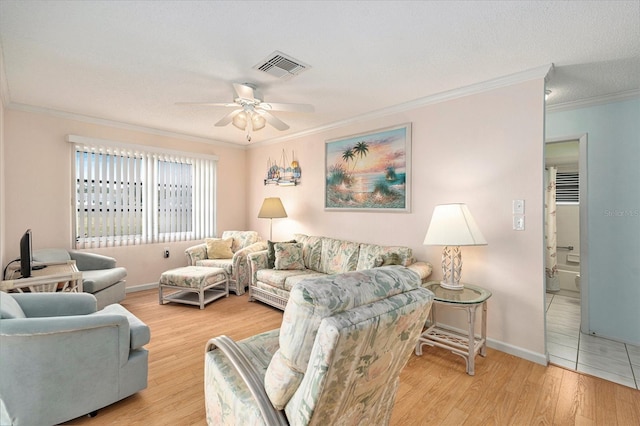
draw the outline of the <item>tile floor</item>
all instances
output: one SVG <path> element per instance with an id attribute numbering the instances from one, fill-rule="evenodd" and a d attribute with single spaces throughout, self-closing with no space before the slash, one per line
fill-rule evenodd
<path id="1" fill-rule="evenodd" d="M 546 293 L 547 311 L 547 347 L 551 363 L 570 369 L 579 371 L 640 390 L 640 347 L 593 336 L 580 332 L 580 300 L 573 296 Z"/>

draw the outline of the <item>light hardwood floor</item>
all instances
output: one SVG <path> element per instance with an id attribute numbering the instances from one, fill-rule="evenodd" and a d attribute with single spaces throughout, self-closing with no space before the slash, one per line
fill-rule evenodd
<path id="1" fill-rule="evenodd" d="M 475 377 L 465 375 L 463 359 L 442 349 L 425 347 L 422 357 L 412 355 L 401 376 L 401 382 L 391 421 L 391 425 L 533 425 L 544 424 L 567 425 L 640 425 L 640 391 L 554 366 L 545 367 L 489 348 L 487 358 L 477 357 Z M 233 295 L 214 302 L 202 310 L 194 306 L 173 304 L 160 306 L 155 289 L 127 295 L 123 305 L 149 325 L 151 333 L 148 388 L 132 396 L 101 410 L 96 418 L 82 417 L 66 423 L 70 425 L 206 425 L 203 386 L 204 348 L 209 338 L 225 334 L 237 340 L 280 326 L 282 312 L 257 302 L 249 303 L 246 294 L 240 297 Z"/>

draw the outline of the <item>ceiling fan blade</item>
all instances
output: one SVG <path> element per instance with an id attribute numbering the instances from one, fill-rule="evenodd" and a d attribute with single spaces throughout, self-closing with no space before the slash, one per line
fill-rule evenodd
<path id="1" fill-rule="evenodd" d="M 247 100 L 251 102 L 255 101 L 254 93 L 254 89 L 253 88 L 246 85 L 241 84 L 237 83 L 233 83 L 233 86 L 238 98 Z"/>
<path id="2" fill-rule="evenodd" d="M 216 123 L 215 122 L 215 126 L 220 127 L 224 126 L 230 123 L 236 115 L 240 113 L 244 109 L 240 108 L 231 112 L 226 115 Z"/>
<path id="3" fill-rule="evenodd" d="M 259 104 L 260 108 L 270 111 L 277 111 L 300 112 L 314 112 L 314 106 L 307 104 L 302 104 L 280 103 L 267 102 L 263 102 Z"/>
<path id="4" fill-rule="evenodd" d="M 193 105 L 210 106 L 231 107 L 238 107 L 238 104 L 234 103 L 224 103 L 204 102 L 177 102 L 174 104 L 179 105 Z"/>
<path id="5" fill-rule="evenodd" d="M 264 117 L 267 122 L 278 130 L 282 131 L 285 130 L 289 129 L 289 126 L 285 123 L 273 115 L 268 112 L 264 110 L 258 110 L 258 113 Z"/>

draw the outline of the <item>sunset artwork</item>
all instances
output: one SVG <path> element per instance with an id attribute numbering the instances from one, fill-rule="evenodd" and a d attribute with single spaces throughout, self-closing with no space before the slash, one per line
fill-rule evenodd
<path id="1" fill-rule="evenodd" d="M 325 149 L 325 208 L 329 210 L 362 210 L 409 211 L 410 177 L 411 124 L 381 129 L 373 132 L 327 141 Z"/>

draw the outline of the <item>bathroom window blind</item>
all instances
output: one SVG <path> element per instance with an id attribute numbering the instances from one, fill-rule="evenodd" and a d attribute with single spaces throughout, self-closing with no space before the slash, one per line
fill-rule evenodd
<path id="1" fill-rule="evenodd" d="M 74 143 L 74 177 L 75 231 L 74 240 L 77 248 L 89 248 L 130 245 L 201 239 L 215 234 L 215 191 L 217 158 L 212 156 L 197 156 L 186 153 L 163 151 L 148 147 L 128 146 L 69 135 L 68 140 Z"/>
<path id="2" fill-rule="evenodd" d="M 579 172 L 557 172 L 556 179 L 556 202 L 566 204 L 579 204 Z"/>

